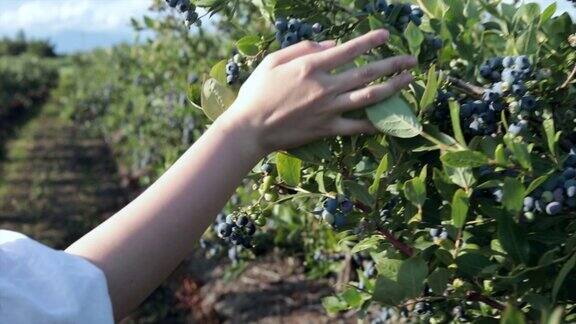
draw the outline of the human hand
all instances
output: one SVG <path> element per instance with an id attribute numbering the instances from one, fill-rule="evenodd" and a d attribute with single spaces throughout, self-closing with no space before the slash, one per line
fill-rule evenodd
<path id="1" fill-rule="evenodd" d="M 339 135 L 351 135 L 361 133 L 372 133 L 377 131 L 370 121 L 346 118 L 342 114 L 384 100 L 410 84 L 413 76 L 405 72 L 391 78 L 382 84 L 367 85 L 380 77 L 396 74 L 413 67 L 417 64 L 416 58 L 409 56 L 399 56 L 389 58 L 333 75 L 331 71 L 353 61 L 357 57 L 385 43 L 389 37 L 387 30 L 376 30 L 338 46 L 332 41 L 320 43 L 305 41 L 267 56 L 243 85 L 235 102 L 222 117 L 232 127 L 241 128 L 252 134 L 260 153 L 265 154 L 276 150 L 296 147 L 320 138 Z"/>

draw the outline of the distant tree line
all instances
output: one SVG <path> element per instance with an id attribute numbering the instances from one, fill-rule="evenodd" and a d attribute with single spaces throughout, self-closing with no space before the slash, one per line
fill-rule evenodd
<path id="1" fill-rule="evenodd" d="M 18 56 L 23 54 L 27 54 L 39 57 L 55 57 L 57 56 L 54 50 L 54 45 L 47 40 L 27 39 L 24 32 L 20 30 L 14 38 L 5 37 L 0 40 L 0 56 Z"/>

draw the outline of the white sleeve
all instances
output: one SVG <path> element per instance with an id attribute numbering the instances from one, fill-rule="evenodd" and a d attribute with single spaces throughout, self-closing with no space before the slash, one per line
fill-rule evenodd
<path id="1" fill-rule="evenodd" d="M 23 323 L 113 323 L 113 314 L 105 277 L 101 270 L 89 262 L 79 257 L 60 251 L 54 250 L 18 233 L 4 230 L 0 230 L 0 323 L 18 324 Z"/>

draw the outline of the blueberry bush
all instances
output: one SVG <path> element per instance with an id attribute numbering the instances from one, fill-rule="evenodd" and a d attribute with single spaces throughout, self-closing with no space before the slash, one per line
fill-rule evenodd
<path id="1" fill-rule="evenodd" d="M 419 62 L 411 88 L 352 117 L 368 117 L 381 132 L 377 135 L 329 138 L 293 150 L 273 153 L 261 162 L 246 179 L 200 243 L 209 255 L 229 255 L 233 270 L 275 247 L 302 259 L 311 277 L 333 276 L 337 282 L 337 293 L 322 300 L 328 313 L 355 311 L 361 319 L 374 323 L 393 321 L 438 323 L 447 322 L 557 323 L 576 321 L 576 118 L 576 26 L 568 14 L 557 13 L 557 4 L 542 8 L 535 4 L 508 4 L 493 0 L 432 0 L 420 1 L 322 0 L 306 1 L 284 0 L 231 1 L 217 0 L 156 0 L 153 7 L 163 14 L 133 21 L 135 28 L 153 30 L 157 36 L 147 43 L 79 56 L 75 65 L 83 68 L 84 77 L 75 68 L 63 75 L 59 96 L 77 108 L 66 113 L 78 120 L 101 128 L 140 183 L 146 184 L 157 176 L 232 103 L 244 80 L 267 54 L 302 41 L 332 39 L 344 41 L 376 28 L 387 28 L 391 33 L 390 42 L 356 59 L 355 66 L 398 54 L 417 55 Z M 198 28 L 202 22 L 213 21 L 209 28 Z"/>

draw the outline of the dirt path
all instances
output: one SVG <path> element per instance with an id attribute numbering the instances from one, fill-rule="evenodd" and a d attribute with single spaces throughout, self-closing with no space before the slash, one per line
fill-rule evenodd
<path id="1" fill-rule="evenodd" d="M 56 106 L 47 104 L 37 116 L 16 132 L 15 138 L 4 144 L 5 157 L 0 163 L 0 228 L 17 230 L 55 248 L 62 248 L 102 221 L 108 215 L 116 210 L 125 200 L 111 155 L 106 145 L 99 137 L 89 133 L 58 117 L 58 112 Z"/>

